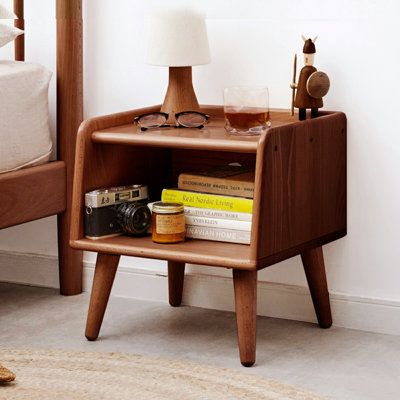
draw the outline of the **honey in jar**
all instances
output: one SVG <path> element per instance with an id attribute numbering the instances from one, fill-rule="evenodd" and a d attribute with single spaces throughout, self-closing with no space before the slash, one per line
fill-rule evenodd
<path id="1" fill-rule="evenodd" d="M 184 205 L 181 203 L 175 203 L 157 202 L 153 204 L 152 211 L 152 238 L 153 242 L 166 244 L 177 243 L 181 242 L 185 240 L 185 224 Z"/>

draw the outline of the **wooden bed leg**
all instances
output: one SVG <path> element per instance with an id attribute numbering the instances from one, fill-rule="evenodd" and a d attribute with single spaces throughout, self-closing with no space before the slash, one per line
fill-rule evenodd
<path id="1" fill-rule="evenodd" d="M 66 211 L 58 217 L 58 228 L 60 279 L 61 294 L 68 295 L 80 294 L 82 290 L 82 251 L 73 250 L 69 247 L 70 227 L 70 220 L 72 205 L 72 192 L 75 156 L 75 147 L 78 128 L 83 120 L 83 37 L 82 0 L 56 0 L 57 29 L 57 158 L 66 163 L 66 182 L 67 194 Z"/>
<path id="2" fill-rule="evenodd" d="M 329 328 L 332 324 L 332 320 L 328 289 L 323 254 L 322 247 L 316 247 L 316 248 L 303 252 L 301 256 L 305 272 L 307 279 L 313 302 L 320 328 Z"/>
<path id="3" fill-rule="evenodd" d="M 256 325 L 257 303 L 257 271 L 248 271 L 233 269 L 233 276 L 235 296 L 236 317 L 240 360 L 243 366 L 250 367 L 255 363 L 256 347 Z"/>
<path id="4" fill-rule="evenodd" d="M 184 281 L 185 263 L 176 262 L 168 261 L 168 276 L 169 298 L 169 302 L 171 306 L 176 307 L 180 306 L 182 301 L 182 297 Z"/>
<path id="5" fill-rule="evenodd" d="M 95 341 L 98 337 L 99 333 L 107 305 L 117 269 L 120 257 L 119 255 L 111 255 L 98 253 L 97 258 L 93 282 L 89 307 L 86 326 L 85 336 L 90 341 Z"/>
<path id="6" fill-rule="evenodd" d="M 58 215 L 58 246 L 59 268 L 60 289 L 60 293 L 67 296 L 76 295 L 82 292 L 83 251 L 81 251 L 72 249 L 69 245 L 70 214 L 66 212 L 62 214 Z"/>

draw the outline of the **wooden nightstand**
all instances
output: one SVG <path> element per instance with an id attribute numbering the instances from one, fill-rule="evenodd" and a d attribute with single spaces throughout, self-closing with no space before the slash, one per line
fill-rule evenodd
<path id="1" fill-rule="evenodd" d="M 211 115 L 211 123 L 202 130 L 164 128 L 142 132 L 131 123 L 135 115 L 160 110 L 158 106 L 88 120 L 83 123 L 78 134 L 74 182 L 71 239 L 72 248 L 98 252 L 85 336 L 90 340 L 97 339 L 119 261 L 120 255 L 168 260 L 169 299 L 171 306 L 179 306 L 182 298 L 185 263 L 209 265 L 230 268 L 233 272 L 240 357 L 243 366 L 252 366 L 255 360 L 256 326 L 256 299 L 257 271 L 261 269 L 296 255 L 301 255 L 319 324 L 323 328 L 331 327 L 332 322 L 322 249 L 323 245 L 346 235 L 346 116 L 341 112 L 323 112 L 320 117 L 300 122 L 285 111 L 272 111 L 272 128 L 260 137 L 229 136 L 224 132 L 222 107 L 203 106 L 202 111 Z M 203 170 L 207 166 L 224 164 L 236 161 L 255 169 L 255 191 L 251 241 L 251 246 L 236 244 L 196 240 L 191 240 L 178 244 L 163 245 L 153 243 L 150 237 L 138 238 L 123 236 L 94 240 L 84 238 L 84 193 L 98 188 L 135 183 L 149 184 L 154 199 L 160 199 L 161 189 L 176 186 L 179 173 Z"/>

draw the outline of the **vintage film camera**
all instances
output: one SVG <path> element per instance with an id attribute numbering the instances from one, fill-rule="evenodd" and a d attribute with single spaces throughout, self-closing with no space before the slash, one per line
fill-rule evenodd
<path id="1" fill-rule="evenodd" d="M 148 190 L 147 186 L 139 185 L 129 185 L 131 186 L 114 187 L 92 191 L 85 194 L 85 237 L 92 239 L 97 239 L 126 233 L 138 236 L 145 234 L 149 227 L 151 222 L 151 213 L 147 205 L 148 201 Z"/>

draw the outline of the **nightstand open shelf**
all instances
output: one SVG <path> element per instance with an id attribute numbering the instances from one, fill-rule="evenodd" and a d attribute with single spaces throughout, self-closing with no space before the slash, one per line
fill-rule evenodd
<path id="1" fill-rule="evenodd" d="M 139 238 L 124 236 L 118 236 L 99 240 L 83 239 L 74 242 L 74 247 L 108 254 L 115 254 L 180 262 L 218 266 L 229 268 L 235 267 L 241 269 L 256 269 L 256 262 L 250 259 L 250 246 L 239 244 L 208 241 L 203 240 L 189 239 L 182 243 L 165 245 L 152 242 L 151 236 Z"/>
<path id="2" fill-rule="evenodd" d="M 185 263 L 202 264 L 233 269 L 240 354 L 243 365 L 252 365 L 255 360 L 255 327 L 257 270 L 299 254 L 302 258 L 320 326 L 328 328 L 331 324 L 331 314 L 321 246 L 346 235 L 346 116 L 341 113 L 323 112 L 320 117 L 300 122 L 286 111 L 271 111 L 272 128 L 260 137 L 232 136 L 225 134 L 222 107 L 204 105 L 201 110 L 211 115 L 210 124 L 201 130 L 165 128 L 143 132 L 131 123 L 136 115 L 159 110 L 158 106 L 88 120 L 82 124 L 77 141 L 71 232 L 71 247 L 99 253 L 96 269 L 86 331 L 89 340 L 97 339 L 120 255 L 168 260 L 170 304 L 176 306 L 181 303 Z M 172 245 L 154 244 L 150 237 L 140 238 L 122 236 L 93 240 L 84 237 L 84 193 L 98 188 L 137 183 L 149 184 L 151 200 L 159 200 L 162 188 L 176 186 L 179 173 L 194 172 L 236 161 L 255 170 L 255 192 L 250 245 L 194 240 Z"/>

